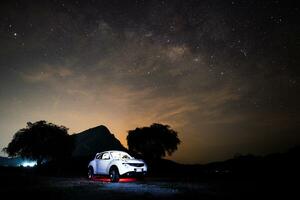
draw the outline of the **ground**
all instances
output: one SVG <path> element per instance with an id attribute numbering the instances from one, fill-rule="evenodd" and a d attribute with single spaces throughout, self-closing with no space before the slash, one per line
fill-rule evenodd
<path id="1" fill-rule="evenodd" d="M 274 188 L 269 183 L 265 183 L 257 180 L 220 180 L 216 179 L 210 180 L 191 180 L 185 179 L 177 180 L 173 178 L 172 179 L 147 177 L 143 180 L 127 179 L 123 179 L 118 183 L 111 183 L 106 179 L 98 178 L 93 180 L 89 180 L 84 177 L 60 177 L 38 176 L 29 172 L 20 174 L 13 172 L 8 173 L 0 173 L 1 187 L 0 191 L 2 196 L 7 194 L 10 199 L 30 199 L 37 198 L 58 200 L 63 199 L 77 200 L 78 199 L 109 199 L 113 200 L 120 199 L 124 200 L 127 199 L 157 199 L 208 199 L 249 199 L 277 197 L 283 193 L 275 193 L 281 189 L 274 184 Z M 282 194 L 286 197 L 287 194 Z"/>

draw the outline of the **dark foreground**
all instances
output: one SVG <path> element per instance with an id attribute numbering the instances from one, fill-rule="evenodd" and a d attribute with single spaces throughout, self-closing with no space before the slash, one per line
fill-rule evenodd
<path id="1" fill-rule="evenodd" d="M 124 179 L 119 183 L 110 183 L 106 179 L 88 180 L 82 177 L 70 178 L 38 176 L 28 170 L 28 172 L 6 171 L 2 169 L 0 175 L 0 189 L 1 195 L 7 197 L 7 199 L 30 199 L 34 198 L 45 199 L 68 199 L 72 200 L 83 199 L 132 199 L 209 199 L 268 199 L 277 198 L 288 199 L 294 194 L 299 184 L 277 179 L 269 180 L 250 179 L 244 180 L 232 178 L 217 179 L 219 178 L 201 180 L 200 178 L 194 179 L 184 179 L 176 180 L 176 178 L 147 178 L 143 180 Z"/>

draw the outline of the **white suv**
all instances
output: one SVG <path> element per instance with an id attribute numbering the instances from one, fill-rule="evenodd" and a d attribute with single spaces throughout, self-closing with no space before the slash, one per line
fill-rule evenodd
<path id="1" fill-rule="evenodd" d="M 118 182 L 120 176 L 136 176 L 140 175 L 144 176 L 145 175 L 147 171 L 147 167 L 144 161 L 136 159 L 128 154 L 128 153 L 121 151 L 116 151 L 112 150 L 114 151 L 107 151 L 99 153 L 96 154 L 95 158 L 91 161 L 90 162 L 88 166 L 88 178 L 91 179 L 95 176 L 98 175 L 109 175 L 110 178 L 112 182 Z"/>

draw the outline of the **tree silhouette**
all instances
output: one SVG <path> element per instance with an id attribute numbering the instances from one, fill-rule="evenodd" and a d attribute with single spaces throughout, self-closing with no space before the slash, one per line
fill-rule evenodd
<path id="1" fill-rule="evenodd" d="M 144 158 L 149 159 L 158 159 L 166 156 L 166 152 L 169 156 L 178 148 L 176 147 L 181 143 L 177 135 L 177 132 L 171 129 L 169 125 L 164 125 L 155 123 L 148 127 L 137 128 L 134 130 L 129 130 L 128 133 L 127 140 L 129 151 L 135 154 L 141 154 Z"/>
<path id="2" fill-rule="evenodd" d="M 42 120 L 34 123 L 28 122 L 27 127 L 19 130 L 14 136 L 12 140 L 7 147 L 2 150 L 12 157 L 19 156 L 30 159 L 37 160 L 37 164 L 40 165 L 43 160 L 54 161 L 59 161 L 64 159 L 71 155 L 73 148 L 73 142 L 72 138 L 68 134 L 68 128 L 61 126 L 56 125 Z"/>

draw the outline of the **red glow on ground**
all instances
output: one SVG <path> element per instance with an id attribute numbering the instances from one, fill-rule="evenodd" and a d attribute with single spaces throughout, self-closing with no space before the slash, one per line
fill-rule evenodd
<path id="1" fill-rule="evenodd" d="M 136 178 L 120 178 L 119 182 L 135 182 L 136 180 Z"/>
<path id="2" fill-rule="evenodd" d="M 102 177 L 95 177 L 91 180 L 95 181 L 106 182 L 111 182 L 110 178 Z M 134 182 L 138 179 L 134 178 L 121 178 L 120 177 L 119 182 Z"/>
<path id="3" fill-rule="evenodd" d="M 99 177 L 95 177 L 91 179 L 94 181 L 106 182 L 110 182 L 110 179 L 108 178 Z"/>

